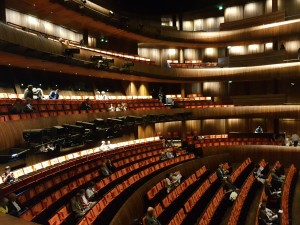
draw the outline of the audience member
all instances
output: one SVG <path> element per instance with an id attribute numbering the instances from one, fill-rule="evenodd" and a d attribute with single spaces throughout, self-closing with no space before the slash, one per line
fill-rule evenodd
<path id="1" fill-rule="evenodd" d="M 90 106 L 89 98 L 86 98 L 85 101 L 82 102 L 80 106 L 80 109 L 83 110 L 88 110 L 92 109 L 91 104 Z"/>
<path id="2" fill-rule="evenodd" d="M 118 104 L 116 108 L 115 107 L 115 111 L 121 111 L 121 104 Z"/>
<path id="3" fill-rule="evenodd" d="M 174 186 L 170 178 L 170 174 L 168 174 L 170 173 L 166 174 L 165 181 L 165 186 L 167 190 L 167 194 L 168 193 L 174 188 Z"/>
<path id="4" fill-rule="evenodd" d="M 273 211 L 266 207 L 266 203 L 267 202 L 263 201 L 260 206 L 259 213 L 259 217 L 261 221 L 262 222 L 267 225 L 279 225 L 279 219 L 278 214 L 274 213 Z"/>
<path id="5" fill-rule="evenodd" d="M 281 190 L 277 190 L 274 188 L 269 180 L 267 180 L 265 186 L 265 193 L 268 197 L 269 199 L 278 200 L 281 196 Z"/>
<path id="6" fill-rule="evenodd" d="M 166 147 L 174 147 L 174 143 L 172 139 L 170 139 L 166 141 Z"/>
<path id="7" fill-rule="evenodd" d="M 8 204 L 8 199 L 4 197 L 1 197 L 0 202 L 0 213 L 7 214 L 9 213 Z"/>
<path id="8" fill-rule="evenodd" d="M 107 147 L 104 140 L 103 142 L 102 140 L 101 145 L 99 148 L 103 151 L 106 151 L 107 149 Z"/>
<path id="9" fill-rule="evenodd" d="M 277 189 L 281 188 L 283 183 L 284 183 L 285 178 L 284 176 L 280 176 L 280 177 L 276 174 L 276 170 L 274 167 L 271 171 L 271 176 L 272 178 L 271 183 L 272 181 L 272 186 L 276 189 Z"/>
<path id="10" fill-rule="evenodd" d="M 291 138 L 294 146 L 295 147 L 299 146 L 298 145 L 299 140 L 299 136 L 295 133 L 294 133 Z"/>
<path id="11" fill-rule="evenodd" d="M 178 170 L 177 172 L 171 173 L 170 174 L 170 179 L 174 187 L 178 186 L 180 184 L 182 176 Z"/>
<path id="12" fill-rule="evenodd" d="M 89 208 L 89 209 L 96 204 L 94 203 L 96 202 L 90 202 L 86 196 L 86 191 L 83 189 L 81 189 L 78 196 L 78 199 L 81 204 L 82 207 L 85 208 Z"/>
<path id="13" fill-rule="evenodd" d="M 28 85 L 26 89 L 24 91 L 24 99 L 33 99 L 33 94 L 34 96 L 33 90 L 33 86 L 32 85 Z"/>
<path id="14" fill-rule="evenodd" d="M 25 107 L 24 112 L 27 113 L 31 113 L 35 111 L 36 110 L 32 107 L 31 103 L 31 99 L 26 99 Z"/>
<path id="15" fill-rule="evenodd" d="M 167 156 L 165 151 L 163 151 L 160 156 L 160 160 L 162 160 L 162 161 L 167 159 Z"/>
<path id="16" fill-rule="evenodd" d="M 75 196 L 71 198 L 71 209 L 72 211 L 75 215 L 75 217 L 80 217 L 84 216 L 88 209 L 84 209 L 81 205 L 77 198 L 77 196 L 76 198 Z"/>
<path id="17" fill-rule="evenodd" d="M 128 103 L 122 103 L 121 108 L 122 111 L 127 111 L 127 107 L 128 109 L 127 104 Z"/>
<path id="18" fill-rule="evenodd" d="M 263 184 L 265 183 L 266 177 L 263 173 L 262 174 L 264 168 L 262 166 L 261 168 L 259 164 L 256 164 L 254 169 L 253 173 L 257 181 Z"/>
<path id="19" fill-rule="evenodd" d="M 103 162 L 100 168 L 101 174 L 106 177 L 112 174 L 112 173 L 107 167 L 105 162 Z"/>
<path id="20" fill-rule="evenodd" d="M 44 98 L 43 94 L 43 90 L 40 88 L 34 88 L 33 85 L 28 85 L 26 89 L 24 91 L 24 99 L 42 99 Z"/>
<path id="21" fill-rule="evenodd" d="M 13 173 L 11 172 L 10 167 L 11 166 L 6 166 L 5 169 L 5 171 L 2 175 L 2 179 L 3 183 L 7 183 L 5 184 L 11 183 L 15 181 L 16 181 L 16 180 Z"/>
<path id="22" fill-rule="evenodd" d="M 255 133 L 263 133 L 263 129 L 259 126 L 255 129 Z"/>
<path id="23" fill-rule="evenodd" d="M 235 201 L 236 197 L 237 199 L 239 189 L 232 183 L 231 178 L 229 175 L 227 178 L 222 180 L 222 185 L 225 192 L 225 195 L 229 197 L 228 198 L 231 202 Z"/>
<path id="24" fill-rule="evenodd" d="M 86 196 L 89 201 L 92 201 L 90 200 L 94 199 L 95 193 L 96 193 L 94 188 L 95 184 L 94 182 L 90 182 L 86 190 Z"/>
<path id="25" fill-rule="evenodd" d="M 222 181 L 222 180 L 227 178 L 228 171 L 224 169 L 224 165 L 223 164 L 219 164 L 219 166 L 216 172 L 217 175 L 220 181 Z"/>
<path id="26" fill-rule="evenodd" d="M 113 172 L 117 171 L 116 170 L 116 168 L 113 164 L 109 158 L 106 163 L 106 167 L 109 168 L 107 169 Z"/>
<path id="27" fill-rule="evenodd" d="M 146 225 L 161 225 L 161 224 L 158 220 L 155 215 L 154 210 L 152 207 L 148 207 L 146 217 L 145 219 Z"/>
<path id="28" fill-rule="evenodd" d="M 114 108 L 113 104 L 110 104 L 110 107 L 108 109 L 109 112 L 111 112 L 115 111 L 115 106 Z"/>
<path id="29" fill-rule="evenodd" d="M 11 113 L 14 113 L 21 114 L 25 112 L 26 105 L 21 99 L 17 98 L 13 104 L 11 109 Z"/>
<path id="30" fill-rule="evenodd" d="M 22 212 L 22 208 L 17 202 L 16 194 L 12 193 L 8 196 L 8 210 L 10 215 L 18 217 L 20 216 Z"/>
<path id="31" fill-rule="evenodd" d="M 49 95 L 49 99 L 55 100 L 59 99 L 59 89 L 55 89 L 57 90 L 52 90 Z"/>

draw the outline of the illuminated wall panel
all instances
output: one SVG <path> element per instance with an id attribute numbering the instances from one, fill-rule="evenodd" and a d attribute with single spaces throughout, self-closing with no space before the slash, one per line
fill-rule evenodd
<path id="1" fill-rule="evenodd" d="M 263 15 L 264 11 L 264 7 L 262 2 L 251 2 L 253 3 L 249 3 L 244 6 L 244 18 L 246 18 L 258 16 Z"/>
<path id="2" fill-rule="evenodd" d="M 32 16 L 20 13 L 16 11 L 8 9 L 6 9 L 6 16 L 7 22 L 14 24 L 34 30 L 43 33 L 70 40 L 78 42 L 83 39 L 83 35 L 67 29 L 63 27 L 54 24 L 47 21 L 42 20 Z"/>
<path id="3" fill-rule="evenodd" d="M 232 46 L 229 50 L 229 54 L 232 55 L 245 55 L 247 53 L 247 49 L 246 46 Z"/>
<path id="4" fill-rule="evenodd" d="M 150 60 L 155 62 L 155 64 L 160 65 L 161 63 L 161 56 L 160 49 L 146 48 L 138 48 L 138 55 L 142 57 L 149 58 Z"/>
<path id="5" fill-rule="evenodd" d="M 239 20 L 243 19 L 243 6 L 232 6 L 234 7 L 229 7 L 225 9 L 224 18 L 224 22 L 227 22 Z"/>
<path id="6" fill-rule="evenodd" d="M 194 29 L 194 22 L 192 21 L 183 21 L 183 30 L 186 31 L 193 31 Z"/>
<path id="7" fill-rule="evenodd" d="M 264 51 L 264 45 L 260 44 L 262 45 L 256 44 L 251 44 L 253 45 L 249 45 L 248 48 L 248 54 L 261 53 L 265 52 Z"/>
<path id="8" fill-rule="evenodd" d="M 184 49 L 184 59 L 187 60 L 195 60 L 199 59 L 199 50 L 197 49 Z"/>

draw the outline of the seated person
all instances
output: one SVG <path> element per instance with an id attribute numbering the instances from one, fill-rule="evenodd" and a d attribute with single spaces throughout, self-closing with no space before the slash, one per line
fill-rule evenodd
<path id="1" fill-rule="evenodd" d="M 114 106 L 112 105 L 114 104 L 110 104 L 110 108 L 109 106 L 108 110 L 110 112 L 116 111 Z"/>
<path id="2" fill-rule="evenodd" d="M 57 90 L 52 90 L 49 95 L 49 99 L 55 100 L 59 99 L 59 89 L 55 89 Z"/>
<path id="3" fill-rule="evenodd" d="M 20 216 L 23 210 L 22 208 L 17 202 L 16 194 L 12 193 L 10 195 L 9 193 L 8 200 L 8 210 L 10 215 L 18 217 Z"/>
<path id="4" fill-rule="evenodd" d="M 259 126 L 255 129 L 255 133 L 263 133 L 263 129 Z"/>
<path id="5" fill-rule="evenodd" d="M 265 183 L 266 177 L 263 173 L 263 168 L 259 166 L 261 165 L 257 164 L 256 163 L 253 173 L 257 181 L 263 184 Z"/>
<path id="6" fill-rule="evenodd" d="M 238 191 L 239 190 L 232 182 L 230 177 L 225 178 L 227 179 L 223 179 L 222 184 L 223 187 L 225 191 L 225 194 L 230 193 L 234 191 Z"/>
<path id="7" fill-rule="evenodd" d="M 229 173 L 228 171 L 224 169 L 224 165 L 223 164 L 219 164 L 219 166 L 216 172 L 217 175 L 219 180 L 222 181 L 222 180 L 227 178 L 227 176 L 225 176 Z"/>
<path id="8" fill-rule="evenodd" d="M 178 170 L 177 172 L 171 173 L 170 172 L 170 177 L 171 181 L 174 186 L 175 187 L 179 185 L 181 181 L 182 176 Z"/>
<path id="9" fill-rule="evenodd" d="M 109 158 L 106 163 L 106 166 L 110 171 L 115 172 L 116 170 L 116 168 L 113 164 Z"/>
<path id="10" fill-rule="evenodd" d="M 122 104 L 118 104 L 116 108 L 115 107 L 115 111 L 121 111 L 122 110 L 121 105 Z"/>
<path id="11" fill-rule="evenodd" d="M 174 184 L 173 184 L 171 179 L 170 178 L 170 174 L 166 174 L 165 181 L 165 186 L 167 190 L 167 194 L 168 193 L 174 188 Z"/>
<path id="12" fill-rule="evenodd" d="M 83 110 L 88 110 L 92 109 L 91 104 L 90 106 L 89 98 L 86 98 L 88 99 L 84 99 L 86 100 L 82 102 L 80 106 L 80 109 Z"/>
<path id="13" fill-rule="evenodd" d="M 160 160 L 164 160 L 168 159 L 165 151 L 163 151 L 160 156 Z"/>
<path id="14" fill-rule="evenodd" d="M 267 202 L 263 201 L 260 206 L 259 213 L 259 217 L 262 222 L 267 225 L 279 225 L 279 219 L 278 214 L 275 213 L 271 210 L 267 208 L 266 207 L 266 203 Z"/>
<path id="15" fill-rule="evenodd" d="M 25 112 L 26 105 L 21 99 L 17 98 L 13 104 L 11 109 L 11 113 L 14 113 L 21 114 Z"/>
<path id="16" fill-rule="evenodd" d="M 4 197 L 1 197 L 0 202 L 0 213 L 7 214 L 9 213 L 8 204 L 8 199 Z"/>
<path id="17" fill-rule="evenodd" d="M 147 212 L 145 219 L 145 221 L 146 225 L 161 225 L 161 224 L 158 220 L 155 215 L 154 210 L 152 207 L 148 207 Z"/>
<path id="18" fill-rule="evenodd" d="M 275 187 L 274 189 L 270 181 L 268 180 L 267 179 L 265 186 L 265 194 L 269 197 L 267 198 L 274 199 L 279 199 L 281 196 L 281 192 L 280 190 L 276 190 Z"/>
<path id="19" fill-rule="evenodd" d="M 85 194 L 86 194 L 85 190 L 83 189 L 81 189 L 78 196 L 78 199 L 81 204 L 82 207 L 85 208 L 89 208 L 89 209 L 97 203 L 94 202 L 90 202 L 87 198 Z"/>
<path id="20" fill-rule="evenodd" d="M 105 177 L 106 177 L 112 174 L 112 173 L 107 167 L 105 162 L 103 162 L 100 168 L 101 174 Z"/>
<path id="21" fill-rule="evenodd" d="M 34 99 L 33 94 L 34 96 L 33 89 L 33 85 L 28 85 L 26 89 L 24 91 L 24 99 Z"/>
<path id="22" fill-rule="evenodd" d="M 281 188 L 284 182 L 285 178 L 284 176 L 279 177 L 275 172 L 275 171 L 274 167 L 271 171 L 271 176 L 272 178 L 271 183 L 272 181 L 272 186 L 276 189 L 277 189 Z"/>
<path id="23" fill-rule="evenodd" d="M 11 171 L 9 166 L 6 166 L 5 169 L 5 171 L 2 175 L 2 179 L 3 183 L 6 183 L 7 184 L 15 182 L 16 180 L 13 173 Z"/>
<path id="24" fill-rule="evenodd" d="M 94 197 L 96 193 L 94 188 L 95 184 L 94 182 L 90 182 L 86 190 L 86 196 L 89 201 L 94 198 Z"/>
<path id="25" fill-rule="evenodd" d="M 121 108 L 122 111 L 127 111 L 127 107 L 128 109 L 127 104 L 128 103 L 122 103 Z"/>
<path id="26" fill-rule="evenodd" d="M 81 205 L 77 198 L 77 196 L 76 198 L 75 196 L 71 198 L 71 209 L 72 211 L 75 215 L 75 217 L 83 217 L 87 211 L 89 209 L 84 209 Z"/>
<path id="27" fill-rule="evenodd" d="M 171 159 L 175 157 L 174 156 L 171 151 L 168 151 L 167 149 L 166 154 L 167 159 Z"/>

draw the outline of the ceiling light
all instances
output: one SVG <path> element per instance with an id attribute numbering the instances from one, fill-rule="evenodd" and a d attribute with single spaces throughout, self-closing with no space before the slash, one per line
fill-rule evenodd
<path id="1" fill-rule="evenodd" d="M 221 5 L 219 5 L 218 8 L 219 10 L 223 10 L 223 6 Z"/>

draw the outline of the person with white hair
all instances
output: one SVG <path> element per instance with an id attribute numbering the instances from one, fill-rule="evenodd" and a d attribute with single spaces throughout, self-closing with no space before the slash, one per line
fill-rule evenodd
<path id="1" fill-rule="evenodd" d="M 154 212 L 154 208 L 150 207 L 148 207 L 146 217 L 145 219 L 146 225 L 161 225 L 161 224 L 157 218 L 156 217 Z"/>

